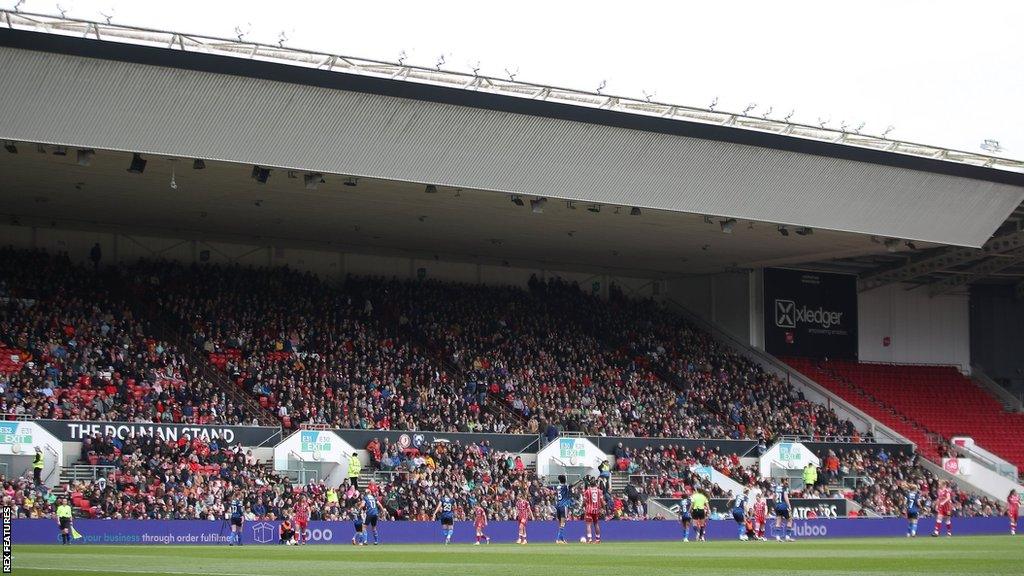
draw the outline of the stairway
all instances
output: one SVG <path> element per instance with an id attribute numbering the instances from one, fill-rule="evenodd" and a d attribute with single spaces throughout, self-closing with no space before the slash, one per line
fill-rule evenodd
<path id="1" fill-rule="evenodd" d="M 407 327 L 404 333 L 414 345 L 425 351 L 444 369 L 451 379 L 449 393 L 460 396 L 464 393 L 466 383 L 464 370 L 453 362 L 446 350 L 434 344 L 431 339 L 420 331 L 411 327 Z M 488 393 L 485 401 L 481 407 L 481 411 L 486 411 L 496 418 L 500 418 L 507 423 L 514 423 L 524 428 L 527 421 L 523 416 L 509 405 L 503 397 Z"/>
<path id="2" fill-rule="evenodd" d="M 190 365 L 196 368 L 193 378 L 198 377 L 217 385 L 237 405 L 243 406 L 249 414 L 254 415 L 262 426 L 279 426 L 280 422 L 275 415 L 261 405 L 255 397 L 230 379 L 228 375 L 211 364 L 209 358 L 199 352 L 190 340 L 192 335 L 187 323 L 163 311 L 159 311 L 160 319 L 156 324 L 156 331 L 161 339 L 171 342 L 183 353 Z"/>
<path id="3" fill-rule="evenodd" d="M 610 484 L 610 491 L 614 494 L 622 494 L 630 481 L 628 472 L 614 471 L 611 473 Z"/>
<path id="4" fill-rule="evenodd" d="M 280 423 L 276 417 L 260 405 L 255 397 L 242 389 L 225 374 L 211 365 L 208 357 L 199 351 L 191 340 L 193 335 L 191 328 L 187 322 L 159 306 L 143 294 L 138 293 L 118 277 L 106 283 L 109 290 L 124 300 L 131 308 L 134 315 L 139 318 L 150 318 L 149 332 L 152 337 L 171 343 L 184 355 L 189 365 L 195 368 L 195 373 L 189 374 L 190 378 L 198 378 L 217 385 L 235 405 L 242 406 L 264 426 L 279 426 Z"/>

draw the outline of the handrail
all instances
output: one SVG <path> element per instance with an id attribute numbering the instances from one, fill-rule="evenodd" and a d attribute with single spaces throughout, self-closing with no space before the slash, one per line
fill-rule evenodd
<path id="1" fill-rule="evenodd" d="M 33 419 L 28 415 L 24 414 L 8 413 L 0 414 L 0 420 L 9 421 L 28 421 Z"/>
<path id="2" fill-rule="evenodd" d="M 88 479 L 95 480 L 102 476 L 105 476 L 117 468 L 111 465 L 94 465 L 77 463 L 69 467 L 63 469 L 62 474 L 67 476 L 69 480 L 74 481 Z M 82 470 L 88 474 L 81 474 Z"/>
<path id="3" fill-rule="evenodd" d="M 990 470 L 1015 482 L 1018 482 L 1018 468 L 1009 462 L 975 444 L 974 449 L 965 445 L 961 445 L 954 442 L 950 446 L 958 455 L 962 455 Z"/>
<path id="4" fill-rule="evenodd" d="M 57 464 L 57 460 L 61 455 L 56 451 L 48 444 L 45 447 L 48 452 L 54 457 L 54 464 L 44 480 L 44 483 L 50 479 L 55 471 L 56 471 L 60 468 L 55 464 Z"/>

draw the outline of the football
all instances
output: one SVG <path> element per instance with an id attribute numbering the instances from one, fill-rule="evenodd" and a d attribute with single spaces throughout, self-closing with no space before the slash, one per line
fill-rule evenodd
<path id="1" fill-rule="evenodd" d="M 586 543 L 587 541 L 586 537 L 585 536 L 581 536 L 579 541 L 581 542 L 579 543 Z"/>

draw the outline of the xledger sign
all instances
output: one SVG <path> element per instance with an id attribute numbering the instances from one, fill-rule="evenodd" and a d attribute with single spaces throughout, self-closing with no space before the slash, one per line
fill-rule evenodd
<path id="1" fill-rule="evenodd" d="M 855 276 L 780 269 L 764 269 L 764 308 L 765 344 L 767 352 L 778 355 L 842 358 L 856 359 L 857 355 L 857 301 L 856 280 Z"/>

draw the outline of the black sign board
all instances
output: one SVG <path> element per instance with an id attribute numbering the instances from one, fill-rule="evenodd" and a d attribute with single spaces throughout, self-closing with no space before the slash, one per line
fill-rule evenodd
<path id="1" fill-rule="evenodd" d="M 771 268 L 764 270 L 764 330 L 766 351 L 779 356 L 822 357 L 856 359 L 858 354 L 857 315 L 857 291 L 856 276 Z"/>
<path id="2" fill-rule="evenodd" d="M 240 444 L 247 447 L 272 447 L 281 441 L 281 429 L 275 427 L 219 425 L 215 424 L 169 424 L 146 422 L 117 422 L 58 420 L 34 420 L 35 423 L 49 432 L 62 442 L 80 442 L 85 438 L 96 434 L 111 435 L 121 438 L 144 435 L 155 436 L 165 440 L 176 440 L 186 435 L 192 438 L 199 437 L 206 439 L 215 437 L 223 440 L 230 445 Z"/>

